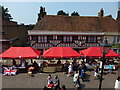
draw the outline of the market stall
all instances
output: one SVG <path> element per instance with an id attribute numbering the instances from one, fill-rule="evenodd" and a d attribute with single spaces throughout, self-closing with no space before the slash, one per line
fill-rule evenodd
<path id="1" fill-rule="evenodd" d="M 54 58 L 58 59 L 67 58 L 75 58 L 80 57 L 80 54 L 76 51 L 70 47 L 53 47 L 45 51 L 44 52 L 42 56 L 44 58 L 54 59 Z M 45 72 L 48 72 L 49 69 L 49 73 L 51 70 L 51 72 L 62 71 L 63 69 L 62 70 L 63 66 L 62 64 L 56 64 L 58 63 L 54 64 L 56 63 L 52 64 L 48 64 L 48 66 L 43 68 L 44 73 Z"/>
<path id="2" fill-rule="evenodd" d="M 10 60 L 11 59 L 14 61 L 12 63 L 14 64 L 12 66 L 8 66 L 7 67 L 8 68 L 15 66 L 13 67 L 18 69 L 16 70 L 19 71 L 21 70 L 24 71 L 26 70 L 27 72 L 26 67 L 27 67 L 26 60 L 27 59 L 39 58 L 39 57 L 41 53 L 42 52 L 31 47 L 10 47 L 10 48 L 1 54 L 0 55 L 1 58 L 4 59 Z M 14 59 L 18 59 L 21 60 L 21 64 L 19 65 L 16 64 L 16 60 Z M 6 67 L 7 66 L 5 66 L 2 67 Z"/>
<path id="3" fill-rule="evenodd" d="M 89 48 L 82 50 L 79 51 L 81 55 L 83 55 L 85 57 L 89 57 L 98 58 L 102 57 L 102 54 L 100 50 L 100 47 L 89 47 Z M 108 53 L 107 55 L 106 53 L 106 58 L 115 58 L 119 57 L 119 54 L 118 54 L 112 50 L 111 49 Z"/>

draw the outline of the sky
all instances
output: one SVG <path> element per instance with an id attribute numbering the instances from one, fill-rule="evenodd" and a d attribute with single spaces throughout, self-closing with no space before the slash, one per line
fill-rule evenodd
<path id="1" fill-rule="evenodd" d="M 38 15 L 40 8 L 40 6 L 42 6 L 46 8 L 47 15 L 57 15 L 57 13 L 59 10 L 63 10 L 64 12 L 69 13 L 69 16 L 72 12 L 77 11 L 80 15 L 81 16 L 98 16 L 98 13 L 102 7 L 104 10 L 104 15 L 106 16 L 111 14 L 114 19 L 116 19 L 117 15 L 118 7 L 118 2 L 116 1 L 112 2 L 114 1 L 108 2 L 88 2 L 90 1 L 82 2 L 75 1 L 73 2 L 64 1 L 58 2 L 39 2 L 41 1 L 37 2 L 38 1 L 31 2 L 33 1 L 29 2 L 26 1 L 22 2 L 21 1 L 19 2 L 12 1 L 12 2 L 5 1 L 7 2 L 2 2 L 1 5 L 4 6 L 4 7 L 9 9 L 9 12 L 13 18 L 13 22 L 14 21 L 18 22 L 18 24 L 23 23 L 27 25 L 30 24 L 35 24 L 37 21 Z"/>

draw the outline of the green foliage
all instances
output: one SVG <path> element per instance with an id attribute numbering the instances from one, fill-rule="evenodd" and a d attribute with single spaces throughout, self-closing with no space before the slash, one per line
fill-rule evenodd
<path id="1" fill-rule="evenodd" d="M 44 16 L 45 15 L 46 15 L 45 9 L 46 8 L 41 6 L 40 8 L 40 12 L 38 14 L 38 21 L 40 21 Z"/>
<path id="2" fill-rule="evenodd" d="M 57 12 L 57 15 L 64 15 L 68 16 L 70 15 L 62 10 L 61 10 Z"/>
<path id="3" fill-rule="evenodd" d="M 74 11 L 75 12 L 71 13 L 71 16 L 80 16 L 79 13 Z"/>
<path id="4" fill-rule="evenodd" d="M 114 44 L 113 43 L 112 48 L 120 48 L 120 44 L 118 43 L 119 44 Z"/>
<path id="5" fill-rule="evenodd" d="M 3 8 L 5 7 L 0 5 L 0 18 L 1 16 L 3 20 L 4 19 L 11 21 L 9 20 L 13 19 L 9 13 L 7 12 L 9 12 L 8 8 Z"/>

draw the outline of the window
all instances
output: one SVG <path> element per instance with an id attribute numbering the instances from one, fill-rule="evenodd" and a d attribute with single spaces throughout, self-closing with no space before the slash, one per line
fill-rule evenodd
<path id="1" fill-rule="evenodd" d="M 38 36 L 38 42 L 40 43 L 44 43 L 42 42 L 46 43 L 47 41 L 47 36 Z"/>
<path id="2" fill-rule="evenodd" d="M 32 36 L 32 40 L 34 41 L 37 41 L 37 36 Z"/>
<path id="3" fill-rule="evenodd" d="M 72 36 L 64 36 L 63 41 L 66 42 L 72 42 Z"/>
<path id="4" fill-rule="evenodd" d="M 59 40 L 63 40 L 63 36 L 57 36 L 58 41 Z"/>
<path id="5" fill-rule="evenodd" d="M 57 35 L 53 35 L 53 40 L 56 40 L 57 39 Z"/>
<path id="6" fill-rule="evenodd" d="M 117 42 L 120 42 L 120 36 L 117 37 Z"/>
<path id="7" fill-rule="evenodd" d="M 78 40 L 78 36 L 73 36 L 73 40 Z"/>
<path id="8" fill-rule="evenodd" d="M 97 43 L 97 36 L 86 36 L 86 43 Z"/>
<path id="9" fill-rule="evenodd" d="M 49 40 L 53 40 L 53 36 L 49 35 L 51 36 L 47 36 L 48 41 Z"/>
<path id="10" fill-rule="evenodd" d="M 114 36 L 113 43 L 119 43 L 120 41 L 120 36 Z"/>

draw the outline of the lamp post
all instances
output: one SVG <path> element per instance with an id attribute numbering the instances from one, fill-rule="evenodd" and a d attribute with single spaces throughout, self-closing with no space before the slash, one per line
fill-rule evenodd
<path id="1" fill-rule="evenodd" d="M 109 52 L 111 45 L 109 43 L 108 45 L 107 38 L 105 38 L 104 43 L 101 43 L 100 46 L 101 53 L 103 54 L 102 57 L 102 65 L 100 78 L 99 89 L 100 90 L 101 90 L 102 84 L 102 80 L 104 68 L 105 60 L 106 62 L 105 55 Z"/>

